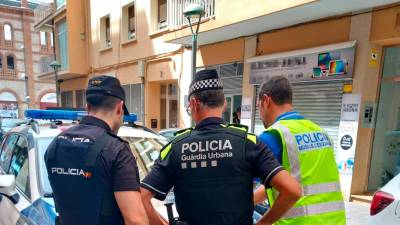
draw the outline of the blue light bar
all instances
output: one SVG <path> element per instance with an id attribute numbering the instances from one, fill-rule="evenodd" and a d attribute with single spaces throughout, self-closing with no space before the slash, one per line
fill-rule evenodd
<path id="1" fill-rule="evenodd" d="M 29 109 L 25 111 L 25 117 L 33 119 L 54 120 L 79 120 L 83 117 L 87 115 L 87 111 L 80 111 L 58 110 L 43 110 Z M 133 123 L 137 121 L 137 115 L 135 114 L 130 114 L 130 116 L 124 116 L 124 122 L 131 122 Z"/>
<path id="2" fill-rule="evenodd" d="M 40 110 L 30 109 L 25 111 L 25 116 L 28 118 L 36 119 L 55 120 L 78 120 L 82 118 L 83 116 L 87 115 L 87 111 L 78 111 L 58 110 Z"/>
<path id="3" fill-rule="evenodd" d="M 129 122 L 133 123 L 137 121 L 137 115 L 132 113 L 128 116 L 124 116 L 124 119 L 123 117 L 124 122 Z"/>

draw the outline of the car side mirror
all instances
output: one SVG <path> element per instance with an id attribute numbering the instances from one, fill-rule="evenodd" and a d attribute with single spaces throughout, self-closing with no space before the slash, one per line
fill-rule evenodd
<path id="1" fill-rule="evenodd" d="M 2 195 L 8 198 L 15 204 L 17 204 L 19 200 L 20 196 L 19 195 L 16 191 L 15 183 L 15 179 L 14 175 L 0 175 L 0 195 Z"/>

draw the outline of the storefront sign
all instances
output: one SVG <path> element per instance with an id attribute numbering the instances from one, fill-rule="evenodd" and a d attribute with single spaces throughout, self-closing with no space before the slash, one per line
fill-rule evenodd
<path id="1" fill-rule="evenodd" d="M 295 82 L 313 80 L 325 80 L 334 79 L 351 78 L 353 74 L 354 54 L 355 49 L 354 46 L 346 48 L 322 52 L 303 55 L 294 55 L 289 57 L 272 59 L 265 61 L 253 62 L 251 63 L 250 84 L 261 84 L 272 77 L 281 75 L 287 77 L 291 82 Z"/>
<path id="2" fill-rule="evenodd" d="M 342 100 L 341 118 L 339 128 L 339 133 L 337 143 L 336 161 L 337 161 L 341 181 L 342 189 L 344 196 L 350 196 L 350 190 L 352 179 L 354 164 L 355 152 L 357 137 L 361 100 L 361 94 L 344 94 Z"/>
<path id="3" fill-rule="evenodd" d="M 342 100 L 341 120 L 340 122 L 338 139 L 337 144 L 338 142 L 336 157 L 338 165 L 339 171 L 341 174 L 345 174 L 352 175 L 353 171 L 354 161 L 356 142 L 358 127 L 358 122 L 360 110 L 361 97 L 360 94 L 344 94 Z"/>
<path id="4" fill-rule="evenodd" d="M 253 99 L 251 98 L 244 98 L 242 99 L 241 112 L 241 118 L 240 123 L 243 125 L 247 125 L 245 126 L 251 127 L 252 121 L 252 103 Z"/>
<path id="5" fill-rule="evenodd" d="M 241 119 L 251 119 L 252 115 L 252 98 L 243 98 L 241 108 Z"/>

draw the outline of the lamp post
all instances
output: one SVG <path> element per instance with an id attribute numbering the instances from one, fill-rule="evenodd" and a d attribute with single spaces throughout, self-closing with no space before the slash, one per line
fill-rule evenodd
<path id="1" fill-rule="evenodd" d="M 58 61 L 54 61 L 52 62 L 51 62 L 49 66 L 53 68 L 55 74 L 56 90 L 57 106 L 58 108 L 60 104 L 60 97 L 59 99 L 60 93 L 60 83 L 58 79 L 58 71 L 61 67 L 61 65 Z"/>
<path id="2" fill-rule="evenodd" d="M 192 71 L 191 78 L 192 80 L 196 72 L 196 63 L 197 43 L 197 38 L 199 30 L 201 19 L 201 18 L 205 13 L 204 8 L 198 4 L 196 3 L 192 3 L 186 8 L 185 9 L 183 13 L 184 16 L 188 21 L 192 34 Z"/>

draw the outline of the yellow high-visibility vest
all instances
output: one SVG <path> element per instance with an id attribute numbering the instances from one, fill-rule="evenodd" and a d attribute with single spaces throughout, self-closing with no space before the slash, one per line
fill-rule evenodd
<path id="1" fill-rule="evenodd" d="M 303 197 L 299 199 L 295 206 L 284 215 L 282 219 L 274 224 L 277 225 L 346 225 L 346 218 L 343 197 L 341 192 L 338 169 L 335 159 L 334 152 L 333 143 L 326 132 L 320 127 L 311 121 L 304 119 L 296 120 L 281 120 L 272 125 L 267 131 L 275 130 L 280 135 L 282 142 L 282 166 L 301 184 Z M 267 193 L 270 204 L 273 204 L 278 192 L 273 189 L 268 189 Z"/>

